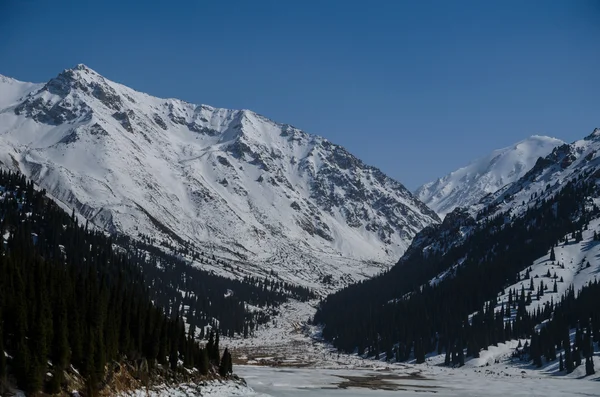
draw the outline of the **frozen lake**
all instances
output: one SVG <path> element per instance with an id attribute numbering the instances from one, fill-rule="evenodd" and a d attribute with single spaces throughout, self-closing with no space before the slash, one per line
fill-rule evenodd
<path id="1" fill-rule="evenodd" d="M 424 374 L 414 367 L 398 370 L 373 370 L 293 368 L 277 368 L 254 366 L 236 366 L 236 373 L 245 378 L 249 386 L 255 390 L 257 396 L 291 397 L 304 396 L 376 396 L 380 397 L 406 395 L 459 396 L 504 396 L 600 396 L 600 381 L 595 381 L 548 377 L 529 377 L 492 375 L 463 370 L 444 369 L 430 373 Z"/>

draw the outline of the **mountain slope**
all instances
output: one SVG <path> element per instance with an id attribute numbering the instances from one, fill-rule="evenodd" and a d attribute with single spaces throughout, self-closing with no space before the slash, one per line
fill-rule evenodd
<path id="1" fill-rule="evenodd" d="M 1 75 L 0 76 L 0 109 L 4 108 L 16 103 L 26 95 L 43 87 L 43 84 L 38 84 L 23 82 Z"/>
<path id="2" fill-rule="evenodd" d="M 533 167 L 538 158 L 547 156 L 556 147 L 565 143 L 560 140 L 544 136 L 533 136 L 511 146 L 496 150 L 486 156 L 473 161 L 468 165 L 432 182 L 427 183 L 417 189 L 414 195 L 443 217 L 458 206 L 467 207 L 478 202 L 483 196 L 494 192 L 500 188 L 517 180 Z"/>
<path id="3" fill-rule="evenodd" d="M 15 102 L 13 93 L 0 113 L 0 159 L 6 166 L 17 168 L 47 190 L 54 197 L 72 207 L 101 228 L 134 236 L 142 235 L 179 244 L 190 242 L 201 249 L 241 265 L 241 272 L 258 275 L 276 272 L 286 280 L 314 286 L 328 274 L 332 282 L 344 284 L 374 274 L 405 251 L 414 235 L 424 227 L 440 221 L 437 215 L 412 195 L 404 186 L 364 163 L 339 146 L 285 124 L 277 123 L 250 111 L 221 109 L 170 99 L 159 99 L 110 81 L 82 64 L 73 69 L 66 70 L 34 92 L 23 90 L 24 96 Z M 222 267 L 214 266 L 212 270 L 223 273 Z"/>
<path id="4" fill-rule="evenodd" d="M 462 365 L 465 356 L 478 357 L 479 349 L 514 338 L 531 338 L 532 349 L 522 353 L 540 366 L 543 351 L 547 362 L 556 361 L 557 354 L 551 343 L 559 340 L 567 355 L 571 330 L 582 336 L 591 315 L 594 328 L 600 326 L 600 310 L 594 300 L 600 297 L 598 244 L 600 224 L 600 129 L 595 129 L 593 133 L 581 140 L 556 147 L 551 153 L 537 161 L 531 170 L 518 180 L 485 197 L 467 209 L 456 209 L 445 217 L 443 223 L 423 229 L 413 240 L 411 246 L 397 264 L 387 272 L 364 282 L 352 285 L 327 297 L 319 308 L 315 320 L 324 325 L 323 336 L 344 351 L 364 350 L 369 357 L 383 352 L 400 360 L 414 358 L 419 362 L 425 361 L 425 355 L 436 350 L 439 355 L 446 350 L 447 364 Z M 576 337 L 575 345 L 578 353 L 588 348 Z"/>

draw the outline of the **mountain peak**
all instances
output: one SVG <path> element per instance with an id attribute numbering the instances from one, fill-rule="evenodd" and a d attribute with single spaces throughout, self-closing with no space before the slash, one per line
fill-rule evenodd
<path id="1" fill-rule="evenodd" d="M 0 75 L 0 82 L 5 83 L 10 83 L 17 80 L 14 79 L 6 76 L 5 76 L 1 74 Z"/>
<path id="2" fill-rule="evenodd" d="M 63 70 L 56 78 L 62 78 L 73 81 L 81 81 L 83 80 L 87 83 L 91 82 L 91 80 L 104 79 L 101 75 L 94 70 L 85 65 L 81 63 L 72 68 Z"/>
<path id="3" fill-rule="evenodd" d="M 459 169 L 443 177 L 422 186 L 415 191 L 418 198 L 443 217 L 457 207 L 469 206 L 476 203 L 487 194 L 492 193 L 504 186 L 517 180 L 533 167 L 539 157 L 545 157 L 556 147 L 565 143 L 561 140 L 547 136 L 534 135 L 507 147 L 493 151 L 489 155 L 482 157 Z"/>
<path id="4" fill-rule="evenodd" d="M 591 134 L 586 137 L 585 136 L 585 140 L 594 140 L 600 137 L 600 128 L 594 128 L 594 129 Z"/>
<path id="5" fill-rule="evenodd" d="M 77 70 L 90 71 L 91 69 L 86 66 L 86 65 L 82 63 L 78 63 L 73 69 Z"/>
<path id="6" fill-rule="evenodd" d="M 5 147 L 33 148 L 18 151 L 12 162 L 55 197 L 87 216 L 93 215 L 95 225 L 110 231 L 176 241 L 184 240 L 227 258 L 253 262 L 258 276 L 273 269 L 284 279 L 298 283 L 319 284 L 323 274 L 333 274 L 336 283 L 345 283 L 377 273 L 403 253 L 414 235 L 424 227 L 440 221 L 436 214 L 413 196 L 403 185 L 364 163 L 339 146 L 286 124 L 276 122 L 250 110 L 232 110 L 149 96 L 103 77 L 84 64 L 63 71 L 32 95 L 19 98 L 11 112 L 0 112 L 0 132 L 8 143 Z M 319 273 L 298 271 L 299 263 L 320 269 Z M 8 157 L 3 146 L 0 151 L 0 161 Z M 2 125 L 2 116 L 10 122 Z M 15 119 L 20 128 L 12 128 Z"/>
<path id="7" fill-rule="evenodd" d="M 100 74 L 91 68 L 86 65 L 82 63 L 80 63 L 69 69 L 65 69 L 65 71 L 69 71 L 78 72 L 84 74 L 86 74 L 96 76 L 101 76 Z"/>

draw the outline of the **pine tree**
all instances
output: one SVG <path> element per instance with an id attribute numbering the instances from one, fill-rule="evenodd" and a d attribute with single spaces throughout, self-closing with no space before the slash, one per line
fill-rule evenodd
<path id="1" fill-rule="evenodd" d="M 209 359 L 208 352 L 207 348 L 203 348 L 201 349 L 199 366 L 198 365 L 199 370 L 202 375 L 207 375 L 209 371 Z"/>
<path id="2" fill-rule="evenodd" d="M 446 352 L 445 356 L 444 365 L 449 366 L 451 361 L 450 352 L 450 345 L 448 344 L 446 344 Z"/>
<path id="3" fill-rule="evenodd" d="M 232 356 L 230 352 L 228 352 L 227 368 L 227 372 L 228 374 L 232 374 L 233 372 L 233 361 Z M 592 363 L 592 371 L 593 369 L 593 361 Z"/>
<path id="4" fill-rule="evenodd" d="M 582 351 L 583 355 L 585 358 L 589 357 L 594 354 L 593 353 L 593 347 L 591 339 L 591 329 L 588 325 L 588 327 L 583 337 L 582 344 Z"/>
<path id="5" fill-rule="evenodd" d="M 550 261 L 552 261 L 552 262 L 556 260 L 555 252 L 554 251 L 554 247 L 551 248 L 550 257 Z"/>
<path id="6" fill-rule="evenodd" d="M 231 360 L 232 362 L 231 356 L 227 348 L 226 348 L 220 361 L 219 370 L 219 374 L 224 377 L 231 373 Z"/>
<path id="7" fill-rule="evenodd" d="M 2 301 L 0 298 L 0 392 L 2 387 L 6 380 L 7 372 L 7 366 L 6 357 L 4 353 L 5 349 L 4 350 L 3 335 L 3 323 L 2 310 L 3 304 L 2 306 Z M 2 243 L 0 240 L 0 246 Z"/>
<path id="8" fill-rule="evenodd" d="M 158 363 L 166 366 L 167 362 L 166 358 L 168 349 L 167 336 L 167 322 L 163 321 L 161 329 L 158 349 L 157 358 Z"/>
<path id="9" fill-rule="evenodd" d="M 569 374 L 574 371 L 573 361 L 571 353 L 570 343 L 568 334 L 568 330 L 566 339 L 563 340 L 563 348 L 565 351 L 565 367 L 567 374 Z"/>
<path id="10" fill-rule="evenodd" d="M 179 336 L 178 327 L 179 319 L 179 315 L 177 315 L 175 321 L 171 327 L 171 335 L 170 333 L 171 339 L 170 347 L 169 360 L 170 366 L 172 370 L 176 370 L 177 368 L 179 356 L 178 355 L 178 345 L 179 341 L 178 340 Z"/>
<path id="11" fill-rule="evenodd" d="M 66 307 L 63 296 L 61 295 L 56 306 L 56 315 L 53 322 L 54 328 L 54 336 L 51 353 L 51 357 L 54 368 L 49 386 L 49 392 L 53 394 L 58 394 L 60 391 L 62 383 L 64 379 L 64 371 L 67 367 L 69 356 L 69 346 L 67 326 L 68 321 Z"/>
<path id="12" fill-rule="evenodd" d="M 559 370 L 561 373 L 564 369 L 563 356 L 562 352 L 560 355 L 559 362 Z"/>
<path id="13" fill-rule="evenodd" d="M 581 364 L 582 357 L 581 356 L 581 350 L 580 352 L 579 348 L 575 347 L 573 350 L 573 354 L 575 363 L 575 367 L 579 367 Z"/>
<path id="14" fill-rule="evenodd" d="M 215 337 L 215 341 L 213 346 L 212 359 L 214 365 L 218 367 L 220 364 L 219 340 L 219 330 L 217 329 Z"/>
<path id="15" fill-rule="evenodd" d="M 31 369 L 31 359 L 28 346 L 24 339 L 17 343 L 14 356 L 15 357 L 12 363 L 14 374 L 17 380 L 17 384 L 21 389 L 25 390 L 29 390 L 29 376 Z"/>
<path id="16" fill-rule="evenodd" d="M 589 357 L 588 356 L 586 363 L 586 375 L 594 375 L 595 373 L 594 365 L 593 356 Z"/>

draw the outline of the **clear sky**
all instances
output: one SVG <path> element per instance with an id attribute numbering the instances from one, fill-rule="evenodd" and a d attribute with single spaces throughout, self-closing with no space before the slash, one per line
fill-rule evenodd
<path id="1" fill-rule="evenodd" d="M 106 77 L 152 95 L 177 98 L 221 107 L 250 109 L 275 120 L 288 123 L 342 145 L 369 164 L 374 165 L 411 188 L 445 174 L 494 149 L 506 146 L 533 134 L 544 134 L 570 141 L 581 138 L 600 125 L 600 1 L 583 0 L 561 1 L 414 0 L 358 1 L 344 0 L 210 1 L 120 1 L 0 0 L 0 73 L 26 81 L 42 82 L 79 63 L 84 63 Z"/>

